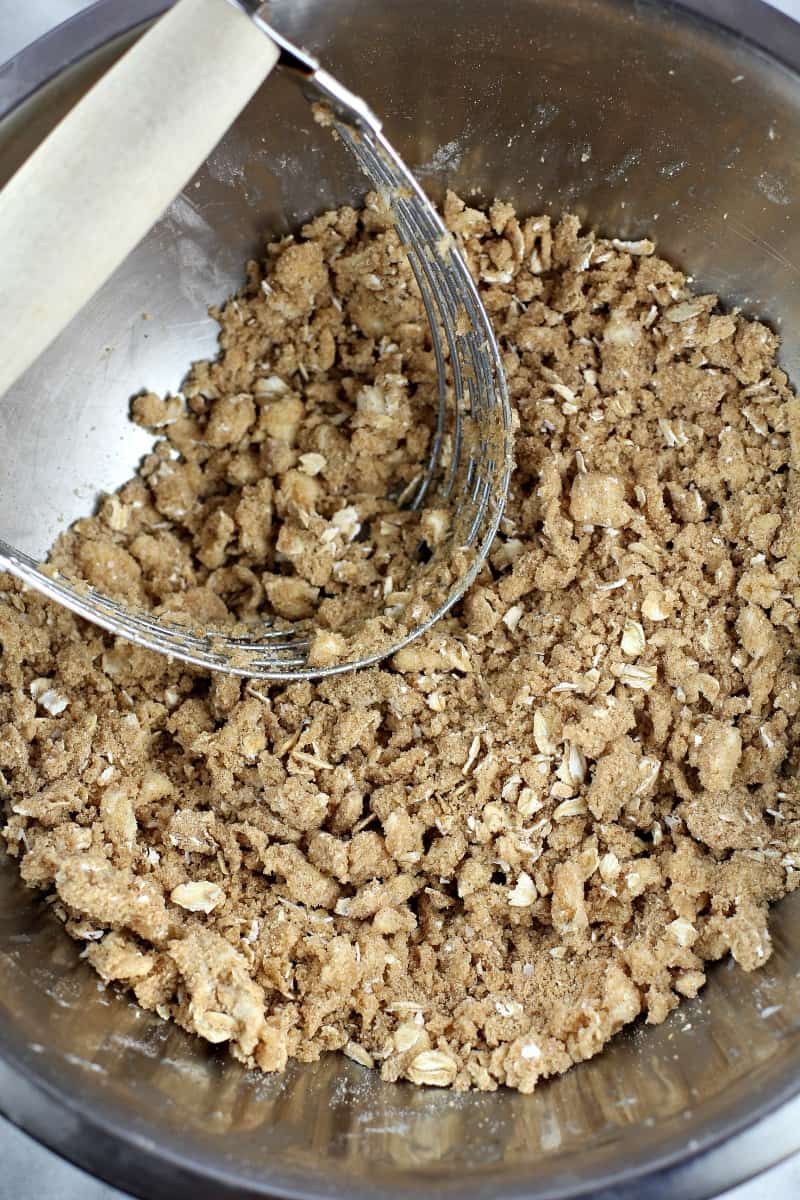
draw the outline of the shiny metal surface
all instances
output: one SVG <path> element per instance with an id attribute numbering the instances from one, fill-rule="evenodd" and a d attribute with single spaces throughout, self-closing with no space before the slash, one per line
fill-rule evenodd
<path id="1" fill-rule="evenodd" d="M 133 1192 L 158 1198 L 235 1196 L 549 1198 L 584 1195 L 692 1200 L 716 1192 L 800 1147 L 799 1102 L 777 1107 L 800 1090 L 800 897 L 785 900 L 774 912 L 775 955 L 764 971 L 749 976 L 725 963 L 712 971 L 707 990 L 658 1029 L 637 1028 L 598 1057 L 533 1095 L 452 1096 L 381 1083 L 352 1063 L 332 1059 L 277 1080 L 254 1077 L 102 989 L 57 928 L 5 868 L 0 875 L 0 1109 L 45 1141 Z M 662 249 L 732 301 L 781 325 L 785 367 L 800 380 L 800 166 L 794 152 L 800 138 L 800 40 L 795 27 L 753 0 L 716 5 L 721 16 L 774 48 L 786 64 L 671 7 L 615 0 L 465 0 L 456 7 L 445 0 L 275 0 L 271 19 L 287 35 L 305 42 L 386 117 L 387 132 L 435 194 L 448 184 L 485 195 L 508 194 L 524 209 L 576 207 L 605 230 L 633 235 L 654 230 Z M 126 476 L 140 451 L 125 436 L 125 397 L 145 379 L 171 387 L 190 357 L 214 345 L 203 306 L 237 282 L 243 258 L 267 228 L 286 229 L 316 209 L 356 194 L 306 182 L 339 179 L 301 137 L 307 110 L 290 89 L 281 93 L 278 123 L 254 102 L 137 261 L 54 355 L 28 394 L 27 436 L 39 444 L 38 490 L 30 489 L 35 512 L 15 512 L 13 519 L 42 549 L 59 525 L 43 490 L 55 457 L 77 487 L 83 462 L 53 451 L 71 436 L 69 414 L 84 404 L 102 425 L 93 447 L 109 487 Z M 92 75 L 92 57 L 0 124 L 0 160 L 4 172 Z M 155 7 L 134 0 L 126 7 L 104 2 L 83 29 L 84 47 Z M 0 95 L 23 91 L 36 72 L 30 58 L 0 80 Z M 210 226 L 225 251 L 212 276 L 201 250 Z M 84 495 L 62 516 L 68 520 L 86 507 Z M 55 433 L 39 414 L 56 414 Z"/>

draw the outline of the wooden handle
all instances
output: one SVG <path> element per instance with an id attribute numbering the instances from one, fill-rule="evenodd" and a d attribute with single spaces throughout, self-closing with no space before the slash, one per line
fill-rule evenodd
<path id="1" fill-rule="evenodd" d="M 0 192 L 0 395 L 5 392 L 61 331 L 129 253 L 194 174 L 278 61 L 278 49 L 243 13 L 224 0 L 180 0 L 113 67 L 64 118 Z"/>

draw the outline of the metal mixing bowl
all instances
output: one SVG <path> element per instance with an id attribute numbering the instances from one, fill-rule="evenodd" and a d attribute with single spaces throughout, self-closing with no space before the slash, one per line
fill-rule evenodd
<path id="1" fill-rule="evenodd" d="M 800 1063 L 800 908 L 789 898 L 774 913 L 775 954 L 764 971 L 749 976 L 725 962 L 713 970 L 705 992 L 656 1029 L 638 1028 L 616 1040 L 608 1052 L 526 1098 L 512 1093 L 453 1095 L 388 1084 L 337 1056 L 278 1078 L 258 1077 L 101 987 L 45 908 L 18 884 L 13 863 L 0 865 L 0 1109 L 34 1135 L 96 1173 L 146 1197 L 370 1197 L 549 1198 L 585 1195 L 689 1199 L 708 1196 L 800 1147 Z M 656 235 L 661 249 L 693 273 L 699 285 L 780 326 L 786 370 L 800 382 L 800 41 L 799 27 L 755 0 L 702 0 L 682 6 L 621 0 L 275 0 L 272 23 L 311 50 L 387 117 L 387 132 L 435 195 L 448 184 L 481 198 L 510 197 L 525 211 L 574 209 L 608 232 Z M 142 386 L 175 387 L 190 360 L 213 349 L 215 331 L 204 310 L 239 282 L 243 262 L 265 232 L 285 231 L 321 208 L 357 198 L 362 184 L 341 151 L 317 137 L 294 85 L 273 77 L 147 240 L 0 407 L 0 533 L 32 554 L 42 553 L 63 524 L 86 511 L 97 488 L 115 487 L 127 477 L 149 440 L 127 423 L 127 396 Z M 128 31 L 159 11 L 158 0 L 104 0 L 24 53 L 0 77 L 0 180 L 8 175 L 88 84 L 129 43 Z M 694 16 L 688 8 L 714 14 L 729 30 Z"/>

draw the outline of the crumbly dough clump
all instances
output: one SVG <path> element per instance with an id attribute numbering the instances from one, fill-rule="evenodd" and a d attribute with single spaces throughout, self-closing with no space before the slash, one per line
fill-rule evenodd
<path id="1" fill-rule="evenodd" d="M 375 194 L 360 215 L 348 207 L 310 222 L 299 240 L 291 236 L 268 246 L 266 264 L 249 263 L 246 285 L 220 310 L 212 310 L 221 324 L 220 355 L 194 364 L 178 397 L 141 393 L 132 400 L 131 418 L 159 436 L 135 478 L 92 517 L 76 523 L 51 551 L 51 565 L 125 602 L 206 631 L 263 632 L 265 618 L 280 630 L 297 624 L 309 642 L 308 665 L 321 668 L 366 657 L 395 645 L 430 616 L 449 595 L 465 554 L 432 555 L 450 531 L 449 512 L 433 505 L 421 513 L 408 506 L 423 479 L 436 427 L 439 383 L 425 315 L 412 270 L 395 231 L 393 213 Z M 453 445 L 448 433 L 440 462 L 447 469 Z"/>
<path id="2" fill-rule="evenodd" d="M 518 423 L 517 462 L 506 519 L 480 578 L 458 610 L 388 663 L 349 677 L 274 686 L 206 675 L 114 639 L 0 578 L 0 787 L 7 811 L 5 838 L 27 884 L 53 894 L 53 907 L 103 979 L 121 984 L 142 1004 L 268 1072 L 337 1049 L 394 1081 L 491 1090 L 504 1083 L 523 1091 L 591 1056 L 639 1013 L 656 1023 L 705 983 L 705 964 L 730 952 L 749 971 L 770 957 L 767 907 L 800 881 L 798 594 L 800 586 L 800 406 L 774 360 L 778 339 L 764 324 L 721 311 L 715 295 L 696 295 L 648 241 L 607 240 L 582 231 L 576 217 L 519 219 L 506 203 L 478 212 L 450 195 L 445 218 L 466 253 L 499 337 Z M 436 379 L 421 306 L 391 227 L 370 207 L 327 214 L 270 251 L 265 272 L 253 266 L 247 289 L 223 309 L 220 359 L 195 367 L 181 398 L 137 397 L 134 418 L 165 433 L 135 479 L 60 542 L 54 561 L 110 592 L 206 618 L 257 612 L 264 599 L 293 619 L 325 590 L 332 633 L 347 614 L 349 581 L 387 572 L 359 553 L 346 498 L 354 484 L 379 521 L 387 489 L 406 480 L 429 441 L 424 402 Z M 382 535 L 388 556 L 403 543 L 401 520 Z"/>

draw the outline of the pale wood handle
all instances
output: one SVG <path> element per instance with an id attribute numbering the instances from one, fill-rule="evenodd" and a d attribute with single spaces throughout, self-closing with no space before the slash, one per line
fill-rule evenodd
<path id="1" fill-rule="evenodd" d="M 193 175 L 277 62 L 278 49 L 243 13 L 224 0 L 180 0 L 111 69 L 64 118 L 0 192 L 0 396 L 62 330 L 130 252 Z"/>

